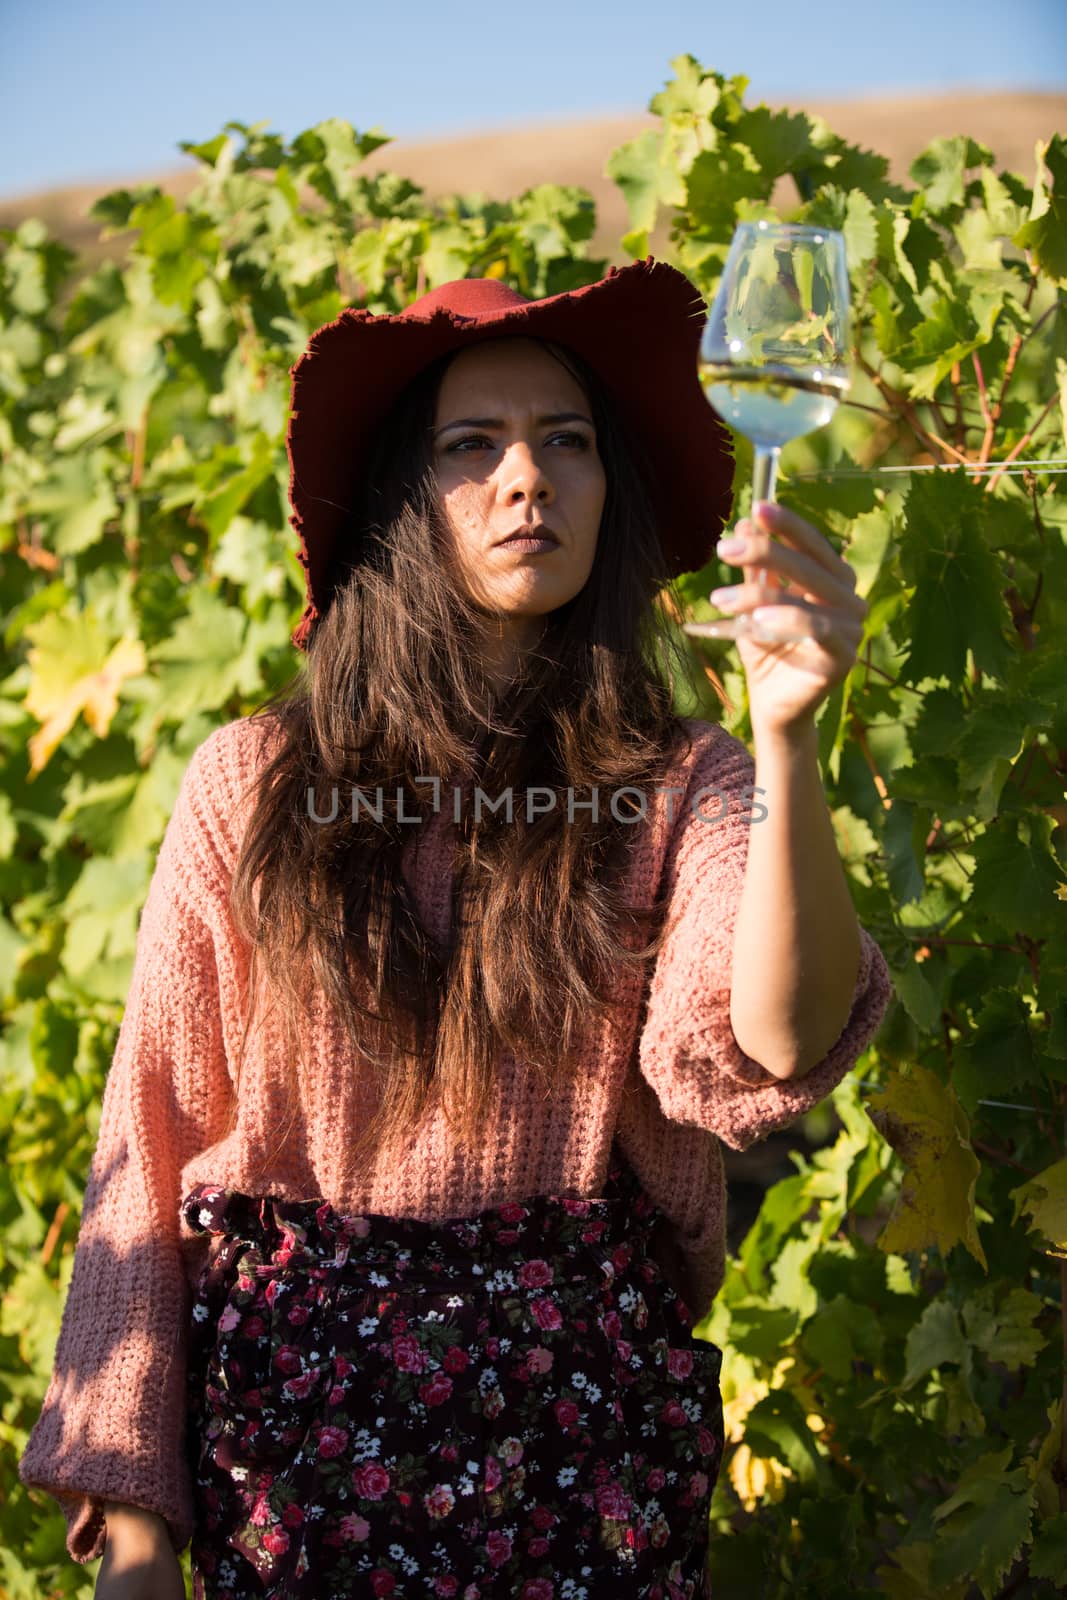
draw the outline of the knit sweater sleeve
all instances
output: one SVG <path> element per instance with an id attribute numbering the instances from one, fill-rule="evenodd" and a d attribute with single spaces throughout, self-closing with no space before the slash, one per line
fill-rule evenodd
<path id="1" fill-rule="evenodd" d="M 192 1533 L 191 1492 L 183 1457 L 185 1332 L 190 1296 L 179 1246 L 180 1174 L 187 1160 L 223 1135 L 232 1097 L 222 1032 L 216 941 L 225 937 L 228 879 L 219 849 L 217 746 L 226 729 L 218 729 L 192 755 L 159 850 L 139 924 L 131 983 L 104 1094 L 99 1132 L 86 1189 L 77 1246 L 50 1381 L 40 1413 L 18 1466 L 23 1483 L 44 1489 L 57 1500 L 67 1521 L 67 1550 L 76 1561 L 87 1562 L 101 1555 L 107 1538 L 102 1509 L 107 1500 L 151 1510 L 166 1518 L 175 1548 L 183 1548 Z"/>
<path id="2" fill-rule="evenodd" d="M 705 747 L 693 761 L 684 794 L 677 796 L 661 887 L 668 896 L 666 936 L 653 965 L 638 1045 L 638 1064 L 668 1119 L 709 1129 L 735 1150 L 743 1150 L 772 1131 L 789 1124 L 827 1096 L 850 1070 L 876 1033 L 891 996 L 891 980 L 882 952 L 867 930 L 861 927 L 861 956 L 849 1014 L 840 1035 L 820 1061 L 801 1077 L 781 1081 L 742 1051 L 734 1035 L 730 1018 L 732 948 L 752 826 L 759 826 L 761 796 L 754 795 L 755 762 L 743 742 L 716 726 Z"/>

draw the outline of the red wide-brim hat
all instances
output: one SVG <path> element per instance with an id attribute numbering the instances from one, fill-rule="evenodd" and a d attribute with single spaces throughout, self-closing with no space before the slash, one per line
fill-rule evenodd
<path id="1" fill-rule="evenodd" d="M 689 279 L 676 268 L 648 256 L 577 289 L 533 301 L 496 279 L 464 279 L 441 285 L 396 314 L 376 315 L 351 307 L 311 336 L 306 351 L 292 369 L 291 415 L 287 437 L 292 525 L 299 538 L 298 559 L 305 570 L 307 603 L 291 642 L 303 650 L 331 599 L 329 574 L 353 511 L 378 428 L 405 387 L 427 365 L 446 352 L 494 337 L 531 337 L 554 341 L 579 353 L 600 376 L 613 399 L 625 436 L 638 443 L 653 474 L 649 488 L 670 578 L 706 565 L 730 510 L 733 467 L 731 437 L 706 400 L 698 378 L 698 349 L 707 306 Z"/>

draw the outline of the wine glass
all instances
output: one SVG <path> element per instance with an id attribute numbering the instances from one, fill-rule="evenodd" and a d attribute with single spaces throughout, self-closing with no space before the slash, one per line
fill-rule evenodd
<path id="1" fill-rule="evenodd" d="M 829 422 L 850 384 L 847 371 L 849 282 L 843 234 L 823 227 L 760 222 L 737 225 L 718 289 L 702 334 L 697 371 L 707 400 L 729 426 L 749 438 L 754 445 L 753 500 L 774 501 L 778 461 L 782 445 Z M 730 638 L 751 635 L 773 641 L 811 639 L 811 632 L 762 628 L 745 615 L 726 621 L 683 624 L 690 635 Z M 762 589 L 767 581 L 763 569 L 754 569 Z"/>

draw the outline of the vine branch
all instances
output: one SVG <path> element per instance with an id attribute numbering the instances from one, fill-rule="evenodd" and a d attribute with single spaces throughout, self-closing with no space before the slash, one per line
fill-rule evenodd
<path id="1" fill-rule="evenodd" d="M 1003 460 L 999 463 L 998 470 L 990 475 L 985 486 L 987 493 L 991 490 L 1003 475 L 1007 466 L 1018 457 L 1034 436 L 1054 406 L 1059 403 L 1059 394 L 1055 393 L 1050 398 L 1034 423 Z"/>

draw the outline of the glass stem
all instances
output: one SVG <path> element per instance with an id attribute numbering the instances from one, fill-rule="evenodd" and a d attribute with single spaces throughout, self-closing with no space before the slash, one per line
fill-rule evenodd
<path id="1" fill-rule="evenodd" d="M 780 449 L 776 447 L 770 449 L 756 444 L 754 453 L 753 476 L 753 503 L 760 500 L 774 503 L 776 499 L 775 487 Z"/>
<path id="2" fill-rule="evenodd" d="M 761 446 L 756 444 L 754 450 L 752 504 L 761 501 L 774 503 L 776 499 L 775 489 L 780 449 Z M 759 585 L 762 603 L 766 604 L 771 598 L 765 568 L 755 568 L 755 577 Z"/>

